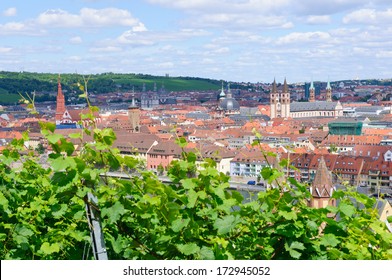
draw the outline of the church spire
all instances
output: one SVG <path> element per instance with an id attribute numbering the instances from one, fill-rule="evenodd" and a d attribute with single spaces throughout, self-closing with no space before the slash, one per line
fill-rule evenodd
<path id="1" fill-rule="evenodd" d="M 326 164 L 325 160 L 323 156 L 321 156 L 320 160 L 312 185 L 314 187 L 314 191 L 312 193 L 313 196 L 320 197 L 329 197 L 332 195 L 331 190 L 333 188 L 332 177 L 326 165 Z"/>
<path id="2" fill-rule="evenodd" d="M 138 108 L 138 106 L 136 104 L 134 94 L 132 97 L 132 102 L 130 106 L 128 107 L 131 108 Z"/>
<path id="3" fill-rule="evenodd" d="M 58 76 L 58 90 L 56 100 L 56 111 L 55 118 L 56 124 L 58 124 L 62 121 L 65 110 L 66 112 L 65 103 L 65 98 L 63 94 L 60 79 L 60 73 Z"/>
<path id="4" fill-rule="evenodd" d="M 272 89 L 271 93 L 277 93 L 277 87 L 275 77 L 272 85 Z"/>
<path id="5" fill-rule="evenodd" d="M 335 202 L 332 198 L 333 191 L 335 190 L 332 180 L 332 176 L 326 165 L 325 158 L 321 156 L 317 170 L 313 181 L 311 187 L 310 191 L 312 196 L 312 198 L 310 202 L 310 206 L 316 208 L 324 208 L 329 205 L 334 206 Z"/>
<path id="6" fill-rule="evenodd" d="M 310 89 L 314 89 L 313 90 L 315 89 L 314 84 L 312 79 L 310 86 L 309 90 Z"/>
<path id="7" fill-rule="evenodd" d="M 222 84 L 221 91 L 219 97 L 219 99 L 223 99 L 226 98 L 226 95 L 224 91 L 224 83 L 222 79 Z"/>
<path id="8" fill-rule="evenodd" d="M 331 89 L 330 81 L 328 80 L 326 88 L 327 90 L 330 89 Z"/>
<path id="9" fill-rule="evenodd" d="M 284 80 L 283 93 L 288 93 L 289 92 L 287 83 L 286 78 Z"/>
<path id="10" fill-rule="evenodd" d="M 315 88 L 313 82 L 313 81 L 312 79 L 309 89 L 309 102 L 315 102 Z"/>
<path id="11" fill-rule="evenodd" d="M 332 102 L 332 89 L 330 83 L 330 82 L 328 79 L 326 90 L 326 101 Z"/>
<path id="12" fill-rule="evenodd" d="M 228 83 L 228 87 L 227 98 L 232 98 L 232 95 L 230 87 L 230 83 Z"/>

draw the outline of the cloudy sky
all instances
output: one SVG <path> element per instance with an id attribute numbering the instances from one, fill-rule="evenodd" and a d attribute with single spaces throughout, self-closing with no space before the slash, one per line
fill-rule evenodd
<path id="1" fill-rule="evenodd" d="M 108 72 L 201 77 L 241 82 L 270 82 L 275 78 L 280 81 L 287 77 L 288 82 L 320 81 L 360 78 L 392 78 L 392 0 L 171 0 L 0 0 L 0 70 L 87 74 Z"/>

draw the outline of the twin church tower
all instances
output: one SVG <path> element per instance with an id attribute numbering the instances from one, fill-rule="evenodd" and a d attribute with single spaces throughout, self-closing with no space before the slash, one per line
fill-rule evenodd
<path id="1" fill-rule="evenodd" d="M 314 102 L 322 104 L 320 102 L 316 102 L 315 93 L 315 88 L 312 80 L 309 89 L 309 98 L 308 102 L 301 102 L 302 108 L 296 108 L 300 106 L 292 106 L 298 104 L 291 104 L 290 99 L 290 94 L 287 83 L 286 79 L 284 80 L 283 89 L 280 93 L 279 91 L 278 93 L 277 86 L 275 79 L 274 80 L 270 94 L 270 115 L 271 119 L 276 118 L 284 118 L 293 117 L 294 110 L 297 115 L 297 111 L 318 111 L 321 109 L 320 106 L 315 106 Z M 328 80 L 326 91 L 326 98 L 323 105 L 329 105 L 336 104 L 332 100 L 332 89 Z M 317 112 L 308 115 L 313 115 L 318 116 Z"/>

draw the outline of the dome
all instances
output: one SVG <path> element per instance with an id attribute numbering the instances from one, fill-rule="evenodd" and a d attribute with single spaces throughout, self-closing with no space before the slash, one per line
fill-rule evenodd
<path id="1" fill-rule="evenodd" d="M 240 106 L 238 102 L 233 98 L 228 98 L 221 100 L 220 105 L 219 103 L 220 108 L 226 111 L 240 110 Z"/>

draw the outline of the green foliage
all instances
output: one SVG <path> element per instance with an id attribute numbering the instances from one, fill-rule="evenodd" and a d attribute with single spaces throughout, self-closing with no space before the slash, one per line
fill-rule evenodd
<path id="1" fill-rule="evenodd" d="M 153 90 L 154 84 L 159 88 L 163 85 L 167 91 L 202 90 L 200 91 L 213 90 L 219 90 L 221 82 L 217 80 L 199 78 L 183 77 L 167 77 L 137 74 L 102 73 L 89 76 L 88 91 L 94 93 L 98 94 L 122 91 L 127 92 L 134 90 L 141 91 L 144 83 L 148 90 Z M 17 72 L 12 72 L 0 71 L 0 104 L 5 104 L 16 103 L 19 99 L 18 92 L 29 93 L 33 90 L 38 91 L 36 102 L 55 100 L 46 93 L 50 92 L 56 92 L 57 88 L 57 74 L 45 73 Z M 80 76 L 76 74 L 62 74 L 61 77 L 62 88 L 75 97 L 86 98 L 86 85 L 81 85 Z"/>
<path id="2" fill-rule="evenodd" d="M 90 245 L 89 229 L 85 212 L 86 195 L 89 191 L 97 197 L 109 259 L 392 259 L 392 235 L 378 218 L 374 199 L 349 191 L 336 191 L 333 198 L 339 202 L 337 206 L 320 209 L 310 208 L 307 203 L 311 197 L 306 185 L 301 184 L 292 179 L 285 180 L 281 169 L 287 162 L 277 168 L 265 167 L 260 176 L 277 187 L 256 194 L 253 200 L 245 201 L 241 193 L 229 189 L 229 177 L 217 171 L 214 162 L 206 161 L 201 171 L 196 168 L 196 154 L 184 152 L 182 160 L 173 161 L 167 172 L 172 181 L 168 184 L 161 183 L 153 173 L 143 170 L 141 163 L 133 157 L 120 155 L 118 150 L 111 148 L 116 136 L 111 129 L 83 131 L 92 136 L 95 141 L 83 144 L 78 152 L 69 140 L 56 133 L 53 124 L 42 124 L 42 130 L 53 153 L 48 156 L 49 168 L 38 164 L 39 160 L 34 154 L 25 152 L 24 139 L 14 141 L 0 156 L 0 259 L 73 259 L 92 258 L 85 253 Z M 128 179 L 106 177 L 109 170 L 130 171 Z M 73 134 L 70 138 L 83 140 L 82 134 Z M 179 137 L 178 144 L 184 148 L 187 142 Z"/>

